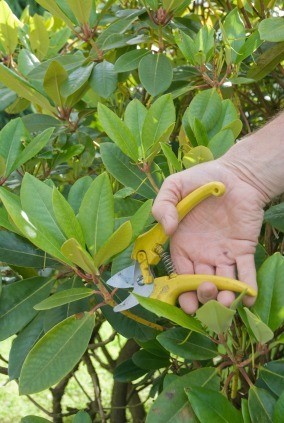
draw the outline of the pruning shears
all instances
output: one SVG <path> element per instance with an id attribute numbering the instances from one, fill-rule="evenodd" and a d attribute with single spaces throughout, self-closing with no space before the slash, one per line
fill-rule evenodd
<path id="1" fill-rule="evenodd" d="M 245 290 L 247 295 L 253 296 L 257 295 L 256 291 L 247 284 L 234 279 L 213 275 L 191 274 L 177 274 L 175 270 L 169 254 L 164 250 L 163 246 L 168 239 L 161 224 L 157 223 L 153 228 L 138 237 L 135 243 L 131 258 L 135 260 L 136 264 L 124 269 L 113 276 L 107 281 L 108 285 L 115 288 L 133 288 L 132 292 L 123 302 L 114 307 L 115 312 L 126 310 L 133 307 L 138 304 L 138 301 L 132 293 L 159 300 L 172 305 L 175 305 L 179 295 L 185 292 L 196 290 L 200 284 L 206 280 L 211 282 L 220 290 L 228 290 L 241 293 Z M 193 191 L 177 204 L 177 209 L 179 222 L 196 206 L 201 202 L 212 195 L 217 197 L 222 196 L 225 192 L 225 185 L 220 182 L 210 182 Z M 156 278 L 151 268 L 152 265 L 157 265 L 161 259 L 164 264 L 168 275 Z"/>

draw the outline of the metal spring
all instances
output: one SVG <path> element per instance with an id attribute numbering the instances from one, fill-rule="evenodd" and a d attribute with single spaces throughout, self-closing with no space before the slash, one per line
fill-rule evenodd
<path id="1" fill-rule="evenodd" d="M 169 276 L 176 273 L 176 271 L 174 265 L 170 256 L 170 254 L 165 251 L 164 250 L 161 245 L 157 245 L 156 249 L 155 247 L 155 252 L 158 254 L 162 261 L 166 271 Z"/>

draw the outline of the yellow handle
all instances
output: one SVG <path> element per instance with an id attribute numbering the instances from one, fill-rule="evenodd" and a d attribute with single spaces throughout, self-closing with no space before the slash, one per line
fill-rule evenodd
<path id="1" fill-rule="evenodd" d="M 200 284 L 206 281 L 212 282 L 219 290 L 227 290 L 241 293 L 245 290 L 247 290 L 247 294 L 251 296 L 256 296 L 257 292 L 247 284 L 233 279 L 212 275 L 196 275 L 185 274 L 181 275 L 177 275 L 174 277 L 162 277 L 154 279 L 154 287 L 150 297 L 167 303 L 175 306 L 178 298 L 184 292 L 197 290 Z"/>
<path id="2" fill-rule="evenodd" d="M 158 245 L 163 245 L 167 241 L 168 237 L 165 233 L 162 225 L 159 223 L 147 232 L 139 236 L 136 241 L 134 247 L 132 254 L 132 259 L 137 260 L 139 252 L 144 251 L 147 257 L 148 265 L 155 265 L 160 261 L 160 257 L 155 251 L 155 247 Z M 225 191 L 225 185 L 220 182 L 211 182 L 204 185 L 192 192 L 177 204 L 178 218 L 180 222 L 195 206 L 196 206 L 205 199 L 212 195 L 217 196 L 223 195 Z"/>

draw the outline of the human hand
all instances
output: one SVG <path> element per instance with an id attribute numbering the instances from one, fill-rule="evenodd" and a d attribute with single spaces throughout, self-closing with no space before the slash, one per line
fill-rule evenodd
<path id="1" fill-rule="evenodd" d="M 265 200 L 263 193 L 257 187 L 244 177 L 243 173 L 226 165 L 221 159 L 201 164 L 171 176 L 166 179 L 153 205 L 153 215 L 163 226 L 166 233 L 172 236 L 170 245 L 172 259 L 178 274 L 202 274 L 215 275 L 236 278 L 236 270 L 239 280 L 248 284 L 257 289 L 254 255 L 262 223 Z M 222 291 L 218 292 L 216 286 L 205 279 L 196 292 L 189 292 L 182 294 L 179 298 L 179 302 L 183 310 L 188 313 L 194 313 L 198 307 L 198 301 L 203 304 L 212 299 L 216 299 L 224 305 L 229 306 L 235 298 L 234 293 L 229 291 Z M 210 197 L 195 207 L 179 224 L 175 205 L 189 193 L 202 185 L 213 181 L 219 181 L 224 183 L 226 187 L 226 192 L 221 198 Z M 256 298 L 246 296 L 243 301 L 246 305 L 251 306 Z"/>

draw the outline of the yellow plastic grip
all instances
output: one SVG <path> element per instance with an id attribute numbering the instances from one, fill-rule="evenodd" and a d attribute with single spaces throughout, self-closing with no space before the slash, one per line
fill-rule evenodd
<path id="1" fill-rule="evenodd" d="M 132 259 L 137 260 L 139 252 L 144 251 L 147 257 L 148 265 L 155 265 L 160 261 L 160 257 L 155 251 L 155 247 L 158 245 L 163 245 L 167 241 L 168 237 L 165 233 L 162 225 L 159 223 L 147 232 L 139 236 L 135 242 L 132 254 Z M 177 204 L 178 218 L 180 222 L 195 206 L 196 206 L 201 202 L 212 195 L 217 197 L 223 195 L 225 191 L 225 186 L 223 183 L 214 181 L 200 187 L 189 194 Z"/>
<path id="2" fill-rule="evenodd" d="M 175 306 L 179 295 L 185 292 L 197 290 L 200 284 L 206 281 L 212 282 L 219 290 L 227 290 L 240 293 L 246 290 L 248 295 L 252 296 L 256 296 L 257 292 L 247 284 L 233 279 L 212 275 L 196 275 L 185 274 L 181 275 L 177 275 L 174 277 L 162 277 L 154 279 L 154 286 L 150 298 L 154 298 Z"/>

